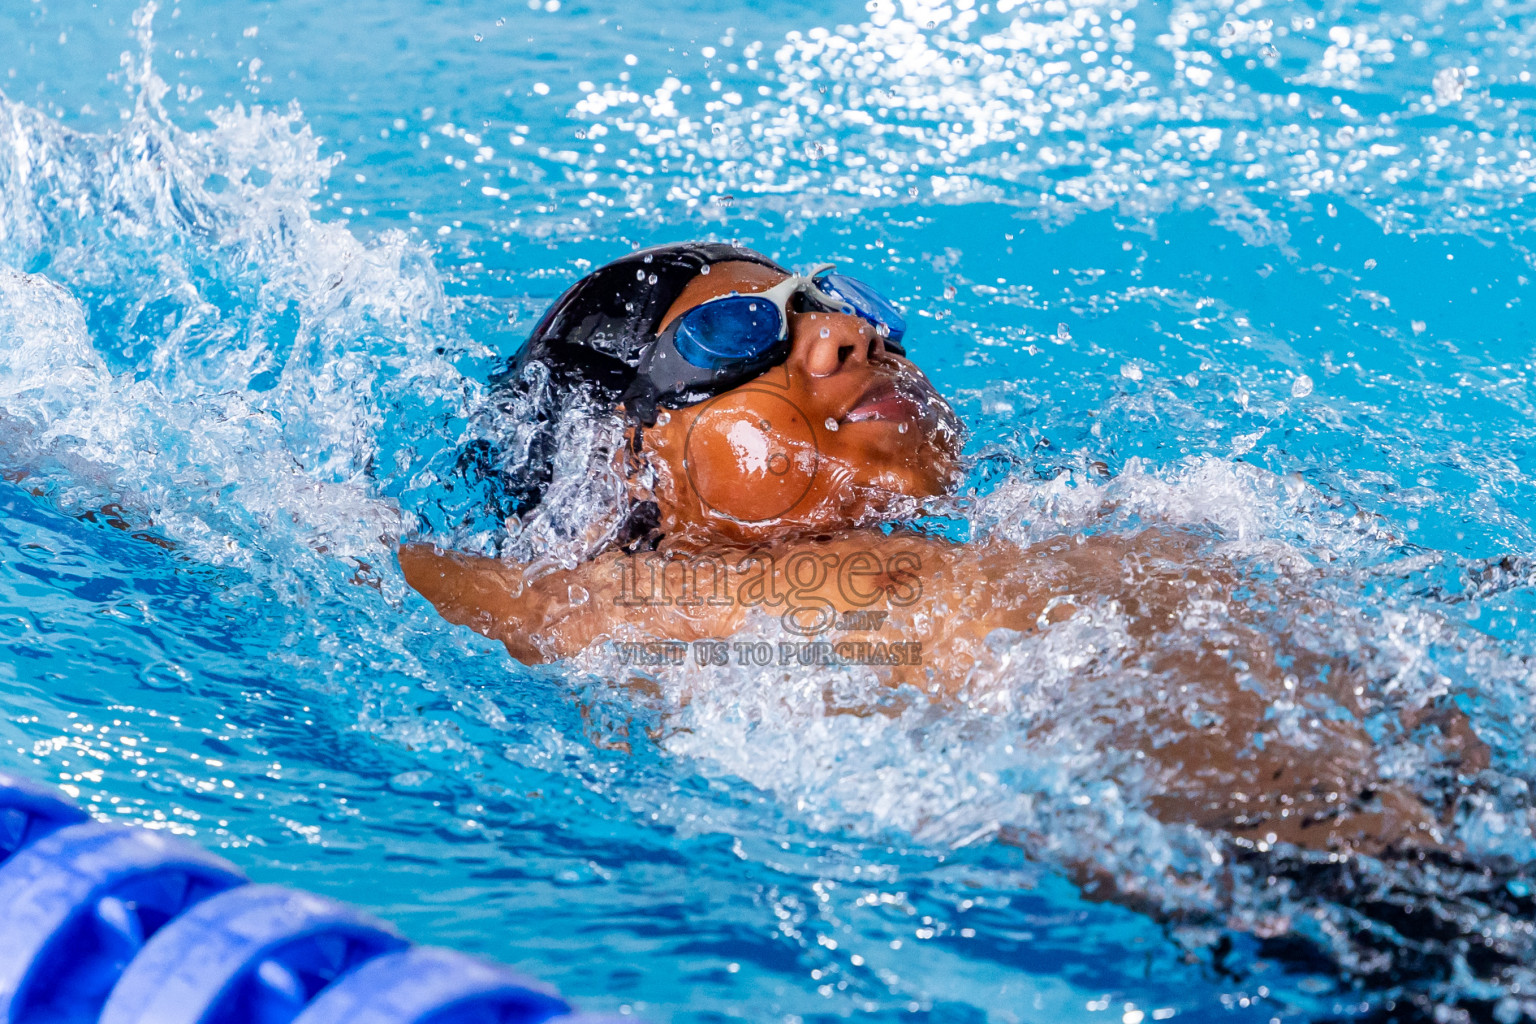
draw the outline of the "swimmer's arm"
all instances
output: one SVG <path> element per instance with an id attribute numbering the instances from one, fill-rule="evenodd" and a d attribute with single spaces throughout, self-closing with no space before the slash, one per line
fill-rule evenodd
<path id="1" fill-rule="evenodd" d="M 503 642 L 513 656 L 526 664 L 544 663 L 572 653 L 566 640 L 572 630 L 551 629 L 563 619 L 571 618 L 561 599 L 569 596 L 570 572 L 555 571 L 529 583 L 520 569 L 491 558 L 437 550 L 431 544 L 409 543 L 398 548 L 398 561 L 407 583 L 431 602 L 443 618 Z"/>
<path id="2" fill-rule="evenodd" d="M 440 551 L 427 544 L 402 544 L 397 555 L 406 581 L 434 605 L 443 618 L 503 642 L 513 656 L 526 663 L 542 663 L 573 655 L 605 638 L 625 637 L 685 641 L 728 637 L 741 629 L 753 608 L 781 615 L 791 602 L 806 608 L 830 608 L 840 620 L 849 611 L 884 610 L 899 616 L 948 596 L 955 582 L 957 547 L 929 538 L 894 538 L 879 534 L 862 533 L 836 538 L 790 542 L 759 551 L 732 549 L 717 554 L 607 553 L 576 568 L 551 571 L 530 580 L 521 568 L 492 558 Z M 715 589 L 711 563 L 721 572 L 721 588 Z"/>
<path id="3" fill-rule="evenodd" d="M 922 535 L 855 531 L 838 536 L 785 542 L 758 550 L 726 549 L 720 552 L 608 553 L 578 567 L 546 573 L 530 580 L 521 568 L 490 558 L 440 551 L 427 544 L 402 544 L 398 556 L 406 581 L 434 605 L 443 618 L 503 642 L 513 656 L 526 663 L 541 663 L 571 656 L 608 637 L 685 641 L 726 638 L 739 631 L 754 611 L 778 618 L 795 607 L 802 626 L 818 619 L 818 609 L 832 613 L 818 639 L 847 639 L 846 626 L 871 639 L 918 641 L 928 650 L 962 638 L 978 640 L 998 627 L 1026 631 L 1070 615 L 1073 606 L 1053 603 L 1053 573 L 1040 569 L 1056 551 L 1023 551 L 1006 542 L 958 544 Z M 807 634 L 792 630 L 786 639 L 805 639 Z"/>
<path id="4" fill-rule="evenodd" d="M 515 658 L 527 664 L 545 663 L 574 655 L 607 638 L 622 637 L 685 641 L 728 636 L 741 628 L 746 611 L 738 606 L 636 599 L 632 556 L 610 552 L 578 567 L 547 572 L 530 579 L 522 568 L 491 558 L 437 550 L 428 544 L 402 544 L 397 555 L 407 583 L 429 600 L 447 621 L 470 628 L 504 644 Z"/>

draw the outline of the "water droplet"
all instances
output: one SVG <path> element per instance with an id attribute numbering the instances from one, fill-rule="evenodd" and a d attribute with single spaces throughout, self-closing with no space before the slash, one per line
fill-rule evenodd
<path id="1" fill-rule="evenodd" d="M 946 285 L 943 293 L 945 300 L 953 300 L 957 294 L 957 288 L 953 285 Z"/>
<path id="2" fill-rule="evenodd" d="M 1311 394 L 1314 389 L 1314 382 L 1308 375 L 1302 374 L 1297 377 L 1291 388 L 1291 396 L 1298 398 L 1302 398 Z"/>
<path id="3" fill-rule="evenodd" d="M 568 587 L 568 602 L 574 606 L 579 606 L 584 604 L 589 600 L 590 594 L 586 589 L 577 584 L 573 584 Z"/>
<path id="4" fill-rule="evenodd" d="M 1421 320 L 1415 320 L 1411 322 L 1411 327 L 1415 335 L 1423 333 L 1427 327 L 1426 322 Z"/>
<path id="5" fill-rule="evenodd" d="M 658 278 L 656 274 L 651 274 L 645 279 L 649 285 L 654 285 L 658 282 Z"/>
<path id="6" fill-rule="evenodd" d="M 824 422 L 824 426 L 828 431 L 835 432 L 839 429 L 839 426 L 837 420 L 829 416 Z"/>
<path id="7" fill-rule="evenodd" d="M 830 328 L 823 326 L 819 331 L 819 337 L 826 340 L 830 335 Z"/>
<path id="8" fill-rule="evenodd" d="M 750 302 L 748 308 L 749 312 L 756 312 L 758 308 L 758 304 L 755 302 Z"/>
<path id="9" fill-rule="evenodd" d="M 1457 102 L 1461 100 L 1468 81 L 1467 71 L 1459 67 L 1447 67 L 1440 70 L 1434 77 L 1432 85 L 1437 102 L 1443 105 Z"/>
<path id="10" fill-rule="evenodd" d="M 1072 337 L 1067 325 L 1064 323 L 1059 323 L 1055 335 L 1057 341 L 1064 343 L 1070 341 Z"/>
<path id="11" fill-rule="evenodd" d="M 1122 365 L 1120 372 L 1124 378 L 1135 381 L 1140 381 L 1143 377 L 1143 371 L 1138 365 L 1127 363 Z"/>
<path id="12" fill-rule="evenodd" d="M 659 426 L 664 426 L 670 423 L 671 417 L 670 413 L 666 410 L 659 410 L 656 416 L 656 424 Z"/>
<path id="13" fill-rule="evenodd" d="M 1378 264 L 1376 259 L 1370 258 L 1365 261 L 1364 266 L 1365 270 L 1370 270 L 1375 269 Z"/>
<path id="14" fill-rule="evenodd" d="M 1277 61 L 1280 57 L 1280 52 L 1276 46 L 1271 43 L 1266 43 L 1259 47 L 1258 54 L 1261 59 L 1267 62 Z"/>
<path id="15" fill-rule="evenodd" d="M 909 424 L 906 422 L 900 422 L 898 425 L 898 433 L 904 434 L 908 432 L 909 428 Z"/>
<path id="16" fill-rule="evenodd" d="M 473 37 L 475 42 L 479 43 L 483 41 L 483 35 L 479 33 L 475 33 Z"/>
<path id="17" fill-rule="evenodd" d="M 875 325 L 876 333 L 882 338 L 888 338 L 891 332 L 889 326 L 883 323 L 879 323 Z"/>
<path id="18" fill-rule="evenodd" d="M 636 279 L 642 281 L 645 279 L 645 271 L 642 269 L 637 269 L 636 275 Z"/>
<path id="19" fill-rule="evenodd" d="M 709 265 L 705 265 L 699 270 L 700 275 L 709 275 L 711 272 L 711 268 Z"/>
<path id="20" fill-rule="evenodd" d="M 1337 217 L 1338 212 L 1337 208 L 1333 203 L 1329 203 L 1326 207 L 1327 216 L 1331 218 Z"/>
<path id="21" fill-rule="evenodd" d="M 653 262 L 653 254 L 646 254 L 643 258 L 643 263 L 649 264 Z"/>
<path id="22" fill-rule="evenodd" d="M 1183 377 L 1183 382 L 1190 387 L 1197 387 L 1199 384 L 1199 379 L 1195 373 L 1192 372 L 1187 374 Z"/>

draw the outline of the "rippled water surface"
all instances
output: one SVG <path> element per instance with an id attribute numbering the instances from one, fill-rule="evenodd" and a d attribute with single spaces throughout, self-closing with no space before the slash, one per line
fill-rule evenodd
<path id="1" fill-rule="evenodd" d="M 1406 705 L 1454 693 L 1494 757 L 1454 822 L 1459 842 L 1480 856 L 1532 861 L 1530 728 L 1536 444 L 1530 286 L 1536 5 L 1526 2 L 1256 0 L 745 3 L 383 0 L 357 4 L 14 1 L 0 9 L 0 734 L 5 765 L 63 786 L 100 814 L 196 837 L 253 872 L 375 908 L 418 939 L 478 951 L 547 978 L 585 1005 L 663 1020 L 876 1018 L 975 1021 L 1311 1020 L 1360 1014 L 1388 997 L 1352 987 L 1347 958 L 1278 956 L 1257 937 L 1290 928 L 1328 946 L 1329 911 L 1253 885 L 1224 890 L 1201 860 L 1207 839 L 1158 825 L 1127 761 L 1103 746 L 1091 697 L 1127 685 L 1112 614 L 1003 644 L 985 701 L 867 718 L 827 713 L 814 675 L 679 672 L 642 699 L 582 664 L 523 670 L 495 644 L 444 623 L 399 578 L 388 538 L 431 532 L 471 548 L 496 542 L 447 482 L 491 366 L 515 348 L 546 304 L 585 270 L 636 245 L 700 236 L 738 239 L 795 264 L 836 258 L 896 296 L 909 311 L 911 350 L 969 422 L 978 463 L 965 529 L 1031 541 L 1061 531 L 1171 522 L 1276 580 L 1302 580 L 1322 611 L 1296 627 L 1314 651 L 1359 653 Z M 1097 863 L 1188 927 L 1081 897 L 1062 865 Z M 1391 772 L 1421 789 L 1437 784 L 1434 744 L 1381 720 Z M 1536 984 L 1528 969 L 1490 986 L 1452 977 L 1435 999 L 1476 998 L 1515 1021 Z M 999 840 L 1022 830 L 1052 837 L 1049 851 Z M 1531 922 L 1499 917 L 1478 926 L 1524 934 Z"/>

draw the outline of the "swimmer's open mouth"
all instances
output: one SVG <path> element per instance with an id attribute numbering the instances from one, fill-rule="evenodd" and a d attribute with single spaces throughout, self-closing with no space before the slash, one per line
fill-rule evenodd
<path id="1" fill-rule="evenodd" d="M 928 402 L 922 397 L 901 386 L 897 380 L 886 378 L 877 380 L 861 395 L 854 406 L 842 418 L 842 422 L 851 423 L 884 420 L 899 422 L 916 422 L 924 416 Z"/>

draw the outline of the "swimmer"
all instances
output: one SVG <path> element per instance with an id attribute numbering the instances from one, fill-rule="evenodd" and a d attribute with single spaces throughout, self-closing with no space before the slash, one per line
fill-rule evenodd
<path id="1" fill-rule="evenodd" d="M 1087 607 L 1107 602 L 1122 614 L 1145 677 L 1164 681 L 1132 714 L 1116 714 L 1111 742 L 1139 753 L 1157 781 L 1151 810 L 1164 821 L 1224 832 L 1252 850 L 1281 844 L 1337 855 L 1445 847 L 1449 813 L 1381 775 L 1363 720 L 1384 700 L 1347 661 L 1298 650 L 1237 612 L 1194 648 L 1160 649 L 1157 634 L 1213 605 L 1230 610 L 1235 589 L 1261 587 L 1233 565 L 1201 556 L 1198 537 L 1156 526 L 1132 535 L 1065 535 L 1023 549 L 1000 539 L 960 544 L 911 527 L 925 500 L 950 492 L 961 479 L 962 423 L 908 354 L 905 323 L 893 303 L 835 266 L 796 276 L 757 252 L 722 244 L 684 244 L 636 251 L 587 275 L 556 301 L 508 369 L 507 382 L 539 380 L 556 391 L 583 394 L 623 419 L 625 440 L 611 456 L 626 480 L 626 521 L 604 534 L 596 552 L 580 564 L 527 566 L 410 543 L 398 551 L 404 577 L 448 619 L 496 639 L 524 663 L 548 662 L 621 640 L 663 656 L 662 644 L 732 637 L 754 616 L 779 615 L 784 637 L 767 651 L 792 663 L 871 664 L 887 681 L 953 701 L 992 660 L 989 633 L 1046 631 Z M 1486 752 L 1459 715 L 1431 708 L 1410 712 L 1439 727 L 1446 756 L 1468 773 L 1486 764 Z M 1323 709 L 1299 727 L 1276 706 Z M 1306 595 L 1292 595 L 1298 615 L 1311 614 Z M 831 629 L 851 621 L 866 629 L 856 636 Z"/>
<path id="2" fill-rule="evenodd" d="M 1437 985 L 1476 962 L 1478 976 L 1523 977 L 1536 952 L 1509 937 L 1536 912 L 1519 865 L 1489 866 L 1466 857 L 1454 834 L 1456 813 L 1490 763 L 1489 752 L 1445 694 L 1429 704 L 1405 702 L 1360 654 L 1322 654 L 1298 638 L 1331 615 L 1311 569 L 1264 575 L 1213 552 L 1208 538 L 1164 524 L 1129 533 L 1075 532 L 1023 547 L 995 537 L 960 543 L 918 528 L 926 503 L 950 493 L 962 478 L 964 429 L 956 413 L 909 356 L 902 314 L 873 289 L 832 266 L 797 276 L 760 254 L 726 244 L 689 244 L 640 250 L 590 273 L 558 299 L 498 380 L 492 411 L 523 431 L 468 447 L 465 474 L 498 483 L 492 511 L 526 532 L 542 510 L 569 499 L 551 465 L 563 444 L 586 437 L 578 408 L 614 425 L 607 448 L 595 441 L 588 477 L 616 481 L 613 517 L 583 524 L 582 557 L 489 558 L 411 542 L 397 552 L 405 579 L 447 619 L 498 640 L 523 663 L 545 663 L 627 643 L 631 666 L 674 664 L 691 643 L 721 644 L 746 628 L 777 628 L 777 643 L 752 644 L 777 665 L 863 665 L 899 693 L 915 687 L 926 701 L 986 703 L 985 686 L 1029 686 L 987 642 L 998 631 L 1045 637 L 1071 619 L 1107 611 L 1120 626 L 1120 650 L 1083 657 L 1084 686 L 1060 695 L 1060 717 L 1129 760 L 1149 812 L 1170 826 L 1201 829 L 1223 842 L 1230 885 L 1257 885 L 1313 908 L 1341 969 L 1368 987 L 1431 1014 Z M 1400 780 L 1377 741 L 1384 723 L 1432 753 L 1436 783 L 1426 792 Z M 1085 894 L 1161 913 L 1096 862 L 1065 864 Z M 1290 958 L 1290 924 L 1226 921 L 1219 914 L 1209 922 L 1251 930 Z M 1052 838 L 1003 827 L 998 838 L 1028 850 L 1051 850 Z M 1096 659 L 1119 657 L 1114 687 L 1089 685 Z M 829 712 L 876 714 L 888 707 L 831 706 Z M 1368 864 L 1393 862 L 1389 885 Z"/>

